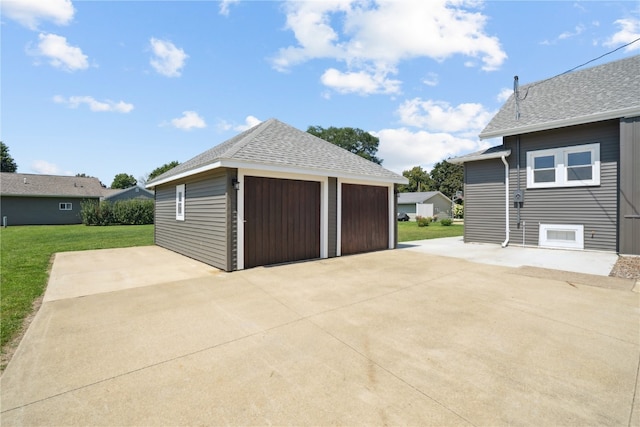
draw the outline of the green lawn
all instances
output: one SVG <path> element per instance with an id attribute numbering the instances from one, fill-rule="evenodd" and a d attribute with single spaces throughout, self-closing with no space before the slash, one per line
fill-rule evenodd
<path id="1" fill-rule="evenodd" d="M 64 226 L 17 226 L 0 229 L 0 344 L 3 348 L 20 330 L 24 319 L 32 310 L 32 304 L 44 291 L 47 282 L 52 255 L 57 252 L 153 245 L 153 225 L 93 227 L 81 225 L 66 225 Z"/>
<path id="2" fill-rule="evenodd" d="M 402 242 L 448 237 L 463 236 L 464 225 L 455 223 L 449 226 L 443 226 L 440 222 L 430 223 L 430 225 L 426 227 L 418 227 L 417 223 L 412 221 L 405 222 L 398 222 L 398 241 Z"/>

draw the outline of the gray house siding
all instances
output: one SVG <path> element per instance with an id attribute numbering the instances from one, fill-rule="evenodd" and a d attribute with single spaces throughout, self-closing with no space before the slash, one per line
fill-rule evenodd
<path id="1" fill-rule="evenodd" d="M 229 207 L 231 173 L 226 168 L 212 172 L 195 175 L 156 187 L 155 234 L 155 240 L 156 244 L 226 271 L 232 269 L 233 257 L 229 253 L 229 241 L 233 236 L 228 234 L 228 224 L 233 212 Z M 184 209 L 185 221 L 176 220 L 176 204 L 175 199 L 176 185 L 185 184 L 185 202 Z"/>
<path id="2" fill-rule="evenodd" d="M 619 253 L 640 255 L 640 117 L 622 120 L 620 124 L 620 163 L 619 220 Z"/>
<path id="3" fill-rule="evenodd" d="M 80 214 L 82 201 L 89 199 L 68 197 L 38 197 L 2 196 L 0 199 L 0 218 L 7 216 L 7 225 L 58 225 L 81 224 L 82 222 Z M 60 210 L 60 203 L 72 203 L 72 210 Z"/>
<path id="4" fill-rule="evenodd" d="M 337 257 L 337 184 L 337 178 L 329 177 L 328 182 L 328 254 L 328 258 Z"/>
<path id="5" fill-rule="evenodd" d="M 502 243 L 505 238 L 505 208 L 504 165 L 500 159 L 492 159 L 490 160 L 465 163 L 464 179 L 465 211 L 464 242 Z"/>
<path id="6" fill-rule="evenodd" d="M 584 249 L 593 250 L 616 251 L 617 219 L 617 167 L 619 155 L 618 143 L 619 139 L 619 120 L 601 122 L 521 135 L 520 140 L 520 186 L 524 191 L 524 202 L 520 210 L 520 219 L 524 224 L 517 225 L 517 206 L 513 204 L 513 194 L 518 185 L 516 137 L 509 137 L 504 140 L 505 146 L 511 149 L 511 155 L 507 158 L 510 169 L 509 179 L 511 243 L 537 246 L 539 238 L 539 224 L 582 224 L 584 228 Z M 553 188 L 527 188 L 526 167 L 527 151 L 580 145 L 600 142 L 601 173 L 599 186 Z M 468 207 L 470 194 L 465 193 L 465 224 L 471 217 Z M 504 167 L 495 166 L 504 174 Z"/>

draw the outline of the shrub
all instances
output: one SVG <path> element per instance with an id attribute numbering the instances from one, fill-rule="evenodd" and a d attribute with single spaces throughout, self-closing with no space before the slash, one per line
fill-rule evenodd
<path id="1" fill-rule="evenodd" d="M 109 225 L 138 225 L 153 224 L 154 218 L 154 200 L 145 200 L 133 199 L 131 200 L 124 200 L 113 203 L 106 201 L 99 202 L 95 201 L 84 201 L 81 205 L 81 216 L 83 224 L 88 225 L 106 226 Z"/>
<path id="2" fill-rule="evenodd" d="M 453 222 L 453 220 L 449 218 L 444 218 L 439 222 L 444 226 L 450 226 Z"/>
<path id="3" fill-rule="evenodd" d="M 464 218 L 464 205 L 460 204 L 455 204 L 453 208 L 453 217 L 461 219 Z"/>
<path id="4" fill-rule="evenodd" d="M 428 226 L 432 219 L 433 218 L 429 217 L 416 216 L 416 220 L 419 227 L 423 227 Z"/>

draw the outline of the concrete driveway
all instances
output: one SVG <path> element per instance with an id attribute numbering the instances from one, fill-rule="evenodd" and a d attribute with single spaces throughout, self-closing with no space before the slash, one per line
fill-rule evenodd
<path id="1" fill-rule="evenodd" d="M 156 247 L 57 254 L 46 299 L 2 377 L 1 425 L 358 425 L 640 425 L 640 395 L 637 391 L 640 356 L 640 293 L 585 285 L 581 274 L 567 279 L 566 275 L 481 264 L 408 250 L 397 250 L 226 273 Z"/>

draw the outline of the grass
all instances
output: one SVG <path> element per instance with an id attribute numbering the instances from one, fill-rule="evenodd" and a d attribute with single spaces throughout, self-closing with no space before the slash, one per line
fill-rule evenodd
<path id="1" fill-rule="evenodd" d="M 5 347 L 21 330 L 24 319 L 31 313 L 34 301 L 43 294 L 47 283 L 52 255 L 57 252 L 153 245 L 153 225 L 129 226 L 90 227 L 82 225 L 65 225 L 63 226 L 18 226 L 0 229 L 0 345 L 4 354 Z"/>
<path id="2" fill-rule="evenodd" d="M 462 236 L 464 231 L 464 225 L 455 223 L 449 226 L 444 226 L 439 222 L 431 223 L 426 227 L 419 227 L 415 221 L 409 221 L 405 222 L 398 222 L 398 241 L 403 242 L 438 238 Z"/>

